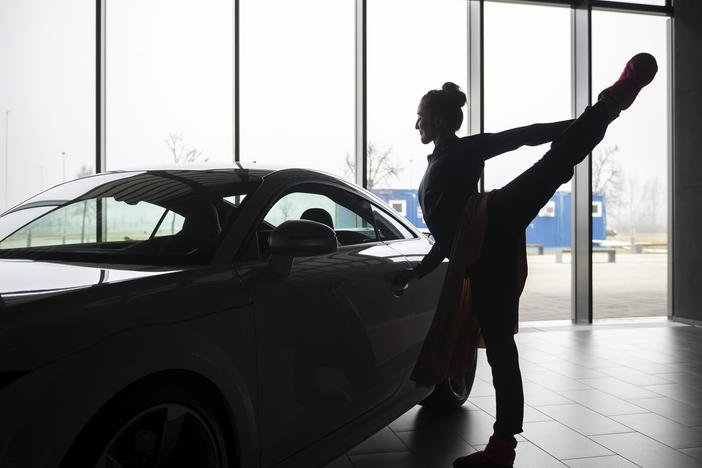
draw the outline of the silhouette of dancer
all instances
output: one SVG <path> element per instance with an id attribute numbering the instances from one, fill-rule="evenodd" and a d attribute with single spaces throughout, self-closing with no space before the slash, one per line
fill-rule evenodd
<path id="1" fill-rule="evenodd" d="M 401 272 L 395 280 L 395 286 L 400 287 L 429 273 L 445 258 L 450 260 L 435 316 L 412 375 L 418 386 L 430 386 L 441 382 L 448 376 L 459 379 L 469 367 L 479 325 L 493 377 L 497 411 L 493 434 L 484 450 L 454 460 L 455 467 L 510 467 L 514 463 L 516 443 L 514 435 L 522 432 L 523 410 L 523 390 L 514 335 L 518 320 L 518 303 L 526 278 L 525 229 L 558 188 L 572 177 L 574 166 L 582 161 L 602 139 L 609 124 L 631 105 L 640 90 L 652 80 L 657 70 L 656 60 L 650 54 L 640 53 L 628 62 L 618 81 L 599 94 L 597 103 L 585 110 L 576 120 L 532 125 L 494 134 L 482 134 L 460 138 L 455 135 L 463 119 L 461 108 L 466 102 L 466 95 L 453 83 L 445 83 L 440 90 L 430 90 L 420 101 L 416 126 L 424 145 L 433 142 L 435 146 L 418 191 L 418 196 L 425 220 L 436 241 L 431 250 L 417 267 Z M 552 140 L 551 149 L 535 164 L 502 188 L 486 193 L 478 193 L 477 184 L 486 159 L 524 145 L 538 145 Z M 467 312 L 457 311 L 465 301 L 469 297 Z"/>

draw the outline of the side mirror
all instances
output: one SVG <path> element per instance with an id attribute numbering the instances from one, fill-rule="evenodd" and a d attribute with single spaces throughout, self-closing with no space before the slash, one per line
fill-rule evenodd
<path id="1" fill-rule="evenodd" d="M 317 255 L 334 252 L 337 248 L 337 242 L 336 233 L 328 226 L 314 221 L 304 220 L 290 220 L 284 222 L 272 231 L 269 238 L 271 256 L 270 267 L 273 272 L 282 276 L 289 275 L 293 258 L 297 256 L 304 256 Z"/>

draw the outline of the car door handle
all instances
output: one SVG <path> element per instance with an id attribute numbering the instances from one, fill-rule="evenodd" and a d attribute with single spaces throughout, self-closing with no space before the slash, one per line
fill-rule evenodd
<path id="1" fill-rule="evenodd" d="M 391 288 L 392 290 L 393 295 L 396 299 L 403 295 L 405 290 L 408 288 L 409 284 L 410 283 L 406 283 L 400 287 L 399 285 L 395 285 L 393 284 Z"/>

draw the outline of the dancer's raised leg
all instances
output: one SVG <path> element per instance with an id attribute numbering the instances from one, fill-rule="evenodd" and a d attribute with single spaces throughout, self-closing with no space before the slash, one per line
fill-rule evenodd
<path id="1" fill-rule="evenodd" d="M 552 144 L 551 148 L 537 163 L 494 194 L 489 209 L 491 222 L 499 223 L 506 228 L 511 227 L 517 230 L 525 229 L 538 212 L 553 195 L 560 185 L 566 182 L 572 177 L 574 166 L 581 162 L 602 139 L 610 122 L 618 116 L 621 110 L 626 109 L 630 106 L 642 87 L 650 83 L 657 71 L 656 61 L 650 54 L 642 53 L 633 57 L 627 64 L 619 80 L 614 84 L 600 93 L 596 104 L 586 109 Z"/>
<path id="2" fill-rule="evenodd" d="M 523 231 L 561 184 L 572 178 L 574 166 L 583 160 L 602 139 L 609 123 L 618 116 L 620 111 L 629 107 L 642 87 L 651 81 L 657 70 L 655 59 L 648 54 L 639 54 L 630 60 L 618 81 L 599 95 L 598 103 L 588 109 L 554 141 L 549 152 L 529 169 L 504 187 L 494 192 L 488 206 L 488 227 L 477 274 L 471 280 L 474 290 L 474 302 L 490 359 L 497 398 L 497 415 L 494 433 L 485 449 L 454 461 L 454 467 L 508 468 L 512 466 L 515 456 L 516 439 L 508 432 L 517 433 L 521 431 L 523 404 L 517 350 L 511 335 L 519 297 L 508 298 L 499 292 L 509 290 L 510 273 L 509 262 L 517 259 L 515 254 L 504 251 L 504 246 L 512 244 L 499 239 L 513 237 Z M 505 397 L 515 400 L 504 403 Z M 519 379 L 519 385 L 515 385 L 515 379 Z"/>

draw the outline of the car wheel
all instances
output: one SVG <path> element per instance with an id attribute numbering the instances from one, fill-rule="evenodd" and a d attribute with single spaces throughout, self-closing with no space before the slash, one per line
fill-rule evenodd
<path id="1" fill-rule="evenodd" d="M 462 406 L 468 398 L 474 381 L 477 362 L 477 349 L 473 352 L 473 357 L 471 369 L 466 373 L 459 382 L 449 377 L 441 383 L 436 385 L 432 393 L 419 403 L 421 405 L 427 408 L 444 410 L 457 408 Z"/>
<path id="2" fill-rule="evenodd" d="M 214 408 L 202 398 L 190 390 L 173 385 L 166 385 L 134 389 L 116 399 L 101 410 L 81 433 L 62 463 L 62 467 L 129 468 L 157 467 L 170 468 L 232 468 L 231 461 L 234 457 L 228 453 L 223 430 Z"/>

